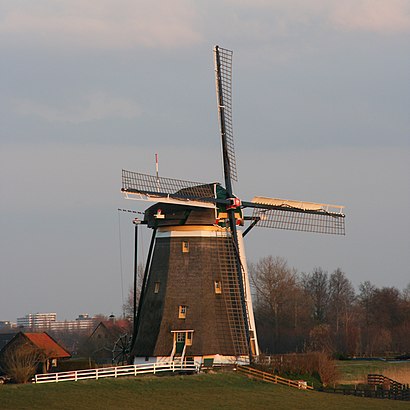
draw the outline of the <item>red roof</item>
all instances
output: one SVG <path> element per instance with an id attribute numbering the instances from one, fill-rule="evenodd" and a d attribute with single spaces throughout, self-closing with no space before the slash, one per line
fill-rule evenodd
<path id="1" fill-rule="evenodd" d="M 23 333 L 26 338 L 37 347 L 44 350 L 45 352 L 53 358 L 67 358 L 71 357 L 70 353 L 67 351 L 60 345 L 50 336 L 44 332 L 42 333 Z"/>
<path id="2" fill-rule="evenodd" d="M 106 327 L 106 328 L 115 330 L 128 331 L 130 328 L 130 322 L 127 320 L 119 319 L 121 320 L 110 321 L 112 320 L 107 320 L 101 321 Z"/>

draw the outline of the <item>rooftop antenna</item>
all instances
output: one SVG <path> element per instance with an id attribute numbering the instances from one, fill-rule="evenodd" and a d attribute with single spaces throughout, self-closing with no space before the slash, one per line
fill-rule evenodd
<path id="1" fill-rule="evenodd" d="M 155 156 L 156 168 L 156 172 L 157 188 L 157 192 L 160 192 L 160 185 L 159 172 L 158 155 L 156 152 Z"/>

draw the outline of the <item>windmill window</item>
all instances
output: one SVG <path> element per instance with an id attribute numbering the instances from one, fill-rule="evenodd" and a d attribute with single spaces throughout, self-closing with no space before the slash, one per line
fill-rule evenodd
<path id="1" fill-rule="evenodd" d="M 155 283 L 154 288 L 154 292 L 155 294 L 159 293 L 160 286 L 160 282 L 158 281 L 156 282 Z"/>
<path id="2" fill-rule="evenodd" d="M 220 294 L 222 293 L 221 282 L 222 281 L 217 280 L 213 282 L 215 283 L 214 284 L 215 294 Z"/>
<path id="3" fill-rule="evenodd" d="M 187 346 L 191 346 L 192 344 L 192 332 L 187 332 L 186 337 L 186 344 Z"/>
<path id="4" fill-rule="evenodd" d="M 176 337 L 176 342 L 182 343 L 180 342 L 185 342 L 186 338 L 186 333 L 184 332 L 177 332 Z"/>
<path id="5" fill-rule="evenodd" d="M 185 253 L 189 253 L 189 242 L 183 241 L 182 244 L 182 252 Z"/>
<path id="6" fill-rule="evenodd" d="M 179 308 L 179 313 L 178 317 L 181 319 L 185 319 L 186 318 L 187 306 L 184 305 L 180 305 Z"/>

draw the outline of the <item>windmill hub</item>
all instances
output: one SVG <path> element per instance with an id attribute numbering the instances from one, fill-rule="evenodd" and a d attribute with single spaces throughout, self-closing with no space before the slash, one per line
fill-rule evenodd
<path id="1" fill-rule="evenodd" d="M 226 208 L 227 210 L 236 209 L 241 207 L 242 203 L 240 199 L 236 197 L 232 197 L 234 198 L 230 198 L 227 200 L 231 203 L 226 206 Z"/>

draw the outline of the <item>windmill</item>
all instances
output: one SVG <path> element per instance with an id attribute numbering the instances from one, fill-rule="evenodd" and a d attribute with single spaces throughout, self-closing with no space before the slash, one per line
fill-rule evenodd
<path id="1" fill-rule="evenodd" d="M 137 315 L 135 319 L 132 352 L 135 362 L 169 360 L 193 360 L 204 363 L 218 363 L 248 362 L 259 353 L 243 239 L 253 227 L 262 227 L 345 235 L 343 206 L 288 200 L 258 196 L 249 201 L 242 201 L 235 196 L 232 184 L 237 178 L 232 121 L 232 51 L 215 46 L 214 51 L 216 90 L 225 187 L 218 183 L 204 183 L 160 177 L 122 170 L 122 191 L 126 199 L 156 202 L 145 211 L 143 223 L 153 230 L 145 269 Z M 248 228 L 241 232 L 246 223 Z"/>

